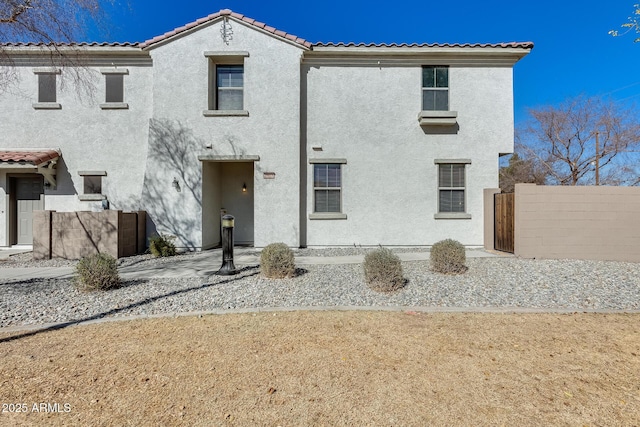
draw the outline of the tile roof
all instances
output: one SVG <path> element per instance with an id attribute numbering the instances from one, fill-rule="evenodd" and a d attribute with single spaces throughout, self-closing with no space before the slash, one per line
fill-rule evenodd
<path id="1" fill-rule="evenodd" d="M 0 150 L 0 163 L 7 163 L 30 164 L 37 166 L 51 160 L 57 159 L 60 155 L 57 151 L 53 150 L 27 151 L 10 151 Z"/>
<path id="2" fill-rule="evenodd" d="M 410 44 L 404 43 L 399 44 L 397 43 L 377 43 L 357 43 L 351 42 L 347 43 L 341 42 L 336 43 L 332 42 L 321 43 L 321 42 L 312 44 L 313 47 L 365 47 L 369 48 L 374 47 L 389 47 L 393 48 L 398 47 L 413 47 L 422 48 L 427 47 L 431 48 L 435 47 L 440 48 L 447 48 L 451 47 L 458 48 L 515 48 L 531 49 L 534 45 L 533 42 L 520 42 L 498 43 L 432 43 L 414 43 Z"/>
<path id="3" fill-rule="evenodd" d="M 302 46 L 311 50 L 315 47 L 323 48 L 327 47 L 368 48 L 513 48 L 532 49 L 534 45 L 532 42 L 486 43 L 414 43 L 410 44 L 404 43 L 387 43 L 321 42 L 313 43 L 289 33 L 282 31 L 239 13 L 234 12 L 228 9 L 223 9 L 217 12 L 140 43 L 120 42 L 92 42 L 70 43 L 47 43 L 37 42 L 15 43 L 0 43 L 4 47 L 41 47 L 45 46 L 74 47 L 118 47 L 147 48 L 155 44 L 169 39 L 184 32 L 191 30 L 199 26 L 208 24 L 221 17 L 228 17 L 247 24 Z"/>
<path id="4" fill-rule="evenodd" d="M 305 40 L 296 36 L 277 29 L 268 25 L 227 9 L 223 9 L 218 12 L 199 19 L 190 23 L 159 36 L 153 38 L 139 44 L 140 48 L 145 48 L 159 42 L 163 41 L 181 33 L 192 29 L 196 27 L 210 22 L 222 16 L 230 17 L 258 28 L 303 46 L 307 48 L 311 48 L 312 44 Z"/>
<path id="5" fill-rule="evenodd" d="M 92 42 L 70 43 L 55 43 L 33 42 L 18 42 L 14 43 L 9 42 L 5 43 L 0 43 L 0 46 L 7 47 L 41 47 L 46 46 L 51 47 L 55 46 L 62 47 L 138 47 L 140 43 L 122 42 Z"/>

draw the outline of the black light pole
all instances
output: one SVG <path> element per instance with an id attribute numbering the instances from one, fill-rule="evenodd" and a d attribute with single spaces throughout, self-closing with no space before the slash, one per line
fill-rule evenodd
<path id="1" fill-rule="evenodd" d="M 234 218 L 232 215 L 224 215 L 222 218 L 222 242 L 223 256 L 222 265 L 217 274 L 222 275 L 231 275 L 238 274 L 234 264 L 234 240 L 233 236 Z"/>

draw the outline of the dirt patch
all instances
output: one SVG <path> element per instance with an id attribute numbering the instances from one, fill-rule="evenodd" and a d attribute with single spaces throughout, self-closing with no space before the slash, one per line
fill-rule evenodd
<path id="1" fill-rule="evenodd" d="M 67 328 L 23 337 L 23 333 L 0 334 L 0 401 L 5 411 L 25 403 L 26 413 L 0 413 L 0 425 L 241 425 L 638 425 L 640 421 L 640 315 L 634 314 L 429 314 L 374 312 L 306 312 L 243 314 L 130 321 Z"/>

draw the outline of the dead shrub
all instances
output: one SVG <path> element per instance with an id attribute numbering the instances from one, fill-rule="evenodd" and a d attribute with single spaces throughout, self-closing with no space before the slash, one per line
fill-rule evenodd
<path id="1" fill-rule="evenodd" d="M 403 271 L 400 259 L 390 250 L 382 247 L 366 254 L 363 265 L 364 269 L 366 283 L 372 290 L 380 292 L 390 292 L 398 289 L 404 286 L 405 282 L 403 276 Z"/>
<path id="2" fill-rule="evenodd" d="M 108 290 L 118 288 L 120 284 L 120 281 L 117 269 L 116 259 L 110 255 L 103 253 L 99 253 L 82 258 L 77 264 L 75 269 L 75 273 L 73 281 L 76 288 L 82 291 Z"/>
<path id="3" fill-rule="evenodd" d="M 461 243 L 455 240 L 449 239 L 448 239 L 437 242 L 432 246 L 430 254 L 430 262 L 431 270 L 437 272 L 445 274 L 461 274 L 467 272 L 465 249 Z"/>
<path id="4" fill-rule="evenodd" d="M 261 271 L 264 276 L 268 278 L 284 278 L 293 277 L 295 272 L 294 252 L 284 243 L 273 243 L 266 246 L 261 252 L 260 261 Z"/>

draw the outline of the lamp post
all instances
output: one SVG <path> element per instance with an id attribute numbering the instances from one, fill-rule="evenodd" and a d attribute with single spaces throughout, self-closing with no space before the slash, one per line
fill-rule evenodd
<path id="1" fill-rule="evenodd" d="M 223 275 L 231 275 L 238 274 L 234 264 L 234 241 L 233 237 L 234 217 L 227 214 L 222 217 L 222 244 L 223 254 L 222 265 L 216 274 Z"/>

